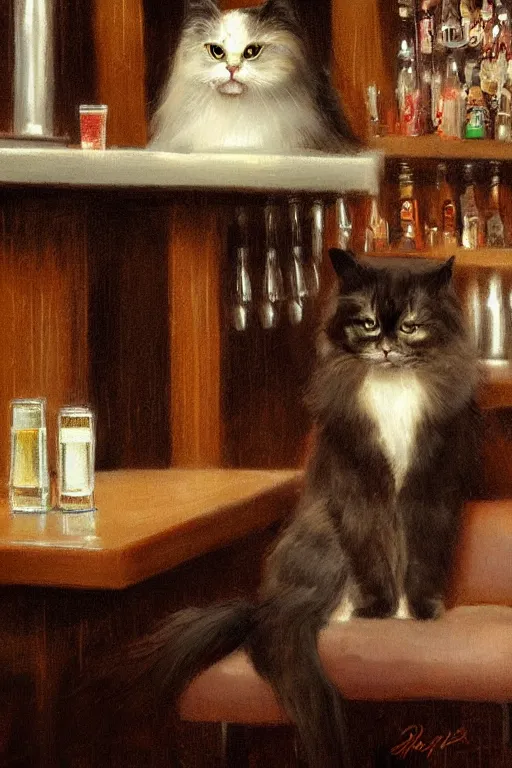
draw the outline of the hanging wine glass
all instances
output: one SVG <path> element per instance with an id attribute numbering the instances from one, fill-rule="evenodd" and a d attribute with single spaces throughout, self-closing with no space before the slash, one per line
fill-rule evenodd
<path id="1" fill-rule="evenodd" d="M 289 320 L 291 325 L 297 325 L 301 323 L 303 318 L 304 304 L 304 300 L 308 295 L 305 278 L 303 264 L 303 250 L 301 224 L 301 206 L 299 200 L 292 198 L 289 202 L 289 215 L 291 231 L 291 257 L 288 269 L 287 279 L 289 290 L 287 307 Z"/>
<path id="2" fill-rule="evenodd" d="M 352 230 L 352 224 L 348 207 L 343 197 L 340 197 L 336 202 L 338 241 L 338 247 L 343 250 L 347 250 L 351 248 Z"/>
<path id="3" fill-rule="evenodd" d="M 237 207 L 235 211 L 236 227 L 236 252 L 234 280 L 234 287 L 230 312 L 232 327 L 238 331 L 245 331 L 248 325 L 252 304 L 252 289 L 248 266 L 249 254 L 248 217 L 247 210 L 243 207 Z"/>
<path id="4" fill-rule="evenodd" d="M 311 260 L 309 265 L 307 285 L 309 295 L 313 297 L 318 295 L 320 287 L 320 271 L 323 258 L 323 248 L 325 221 L 324 203 L 320 200 L 315 200 L 312 205 L 311 212 L 311 246 L 312 250 L 311 255 Z"/>
<path id="5" fill-rule="evenodd" d="M 268 329 L 276 328 L 279 323 L 280 307 L 285 298 L 282 274 L 278 259 L 277 246 L 277 207 L 273 200 L 269 200 L 265 208 L 265 262 L 261 302 L 259 309 L 260 321 L 263 328 Z"/>

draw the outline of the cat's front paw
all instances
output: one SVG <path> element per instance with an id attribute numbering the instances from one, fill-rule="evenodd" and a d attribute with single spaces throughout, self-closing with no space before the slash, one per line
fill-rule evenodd
<path id="1" fill-rule="evenodd" d="M 439 618 L 444 612 L 444 604 L 442 599 L 438 598 L 421 598 L 409 601 L 411 613 L 412 613 L 413 617 L 419 620 L 430 620 Z"/>

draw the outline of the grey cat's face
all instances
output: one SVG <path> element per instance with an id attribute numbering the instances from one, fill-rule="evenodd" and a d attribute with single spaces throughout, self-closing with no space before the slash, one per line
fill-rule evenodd
<path id="1" fill-rule="evenodd" d="M 277 91 L 298 75 L 303 57 L 302 43 L 296 31 L 293 13 L 284 0 L 270 0 L 260 7 L 221 12 L 211 0 L 195 1 L 191 6 L 180 46 L 180 57 L 187 80 L 193 83 L 195 88 L 209 88 L 226 97 L 239 97 L 249 92 L 263 95 Z"/>
<path id="2" fill-rule="evenodd" d="M 385 367 L 414 366 L 430 359 L 433 354 L 437 354 L 462 333 L 462 316 L 459 306 L 448 286 L 451 275 L 451 261 L 432 271 L 417 273 L 402 269 L 383 269 L 359 264 L 350 255 L 334 249 L 331 254 L 336 269 L 343 282 L 335 311 L 327 327 L 328 339 L 337 346 L 372 365 Z"/>

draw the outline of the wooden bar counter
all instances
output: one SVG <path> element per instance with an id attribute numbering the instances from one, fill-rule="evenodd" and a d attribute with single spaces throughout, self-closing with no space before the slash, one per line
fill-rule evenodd
<path id="1" fill-rule="evenodd" d="M 228 544 L 258 530 L 264 530 L 289 510 L 299 489 L 300 473 L 296 471 L 192 470 L 171 469 L 167 470 L 135 470 L 98 473 L 96 496 L 97 512 L 91 513 L 10 514 L 6 500 L 0 505 L 0 583 L 89 589 L 122 588 L 169 570 L 184 562 Z"/>
<path id="2" fill-rule="evenodd" d="M 0 765 L 53 768 L 60 766 L 168 766 L 167 752 L 170 736 L 158 734 L 154 713 L 142 713 L 136 729 L 123 732 L 110 746 L 110 754 L 87 747 L 85 751 L 70 757 L 66 734 L 59 733 L 58 707 L 64 693 L 72 687 L 93 652 L 120 647 L 147 632 L 157 621 L 178 608 L 255 592 L 260 579 L 260 562 L 282 519 L 293 509 L 301 486 L 300 471 L 219 470 L 190 470 L 173 469 L 100 472 L 97 476 L 96 512 L 79 514 L 11 515 L 5 500 L 0 503 Z"/>

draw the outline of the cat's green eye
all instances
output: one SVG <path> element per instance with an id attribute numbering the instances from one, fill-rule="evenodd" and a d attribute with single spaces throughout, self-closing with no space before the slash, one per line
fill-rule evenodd
<path id="1" fill-rule="evenodd" d="M 413 323 L 403 323 L 400 327 L 400 331 L 403 333 L 408 334 L 412 334 L 416 332 L 418 328 L 418 325 Z"/>
<path id="2" fill-rule="evenodd" d="M 260 54 L 262 50 L 262 45 L 256 44 L 250 44 L 244 49 L 243 55 L 246 60 L 253 60 L 257 58 Z"/>
<path id="3" fill-rule="evenodd" d="M 224 59 L 226 54 L 224 50 L 221 45 L 215 44 L 206 44 L 205 47 L 211 57 L 216 60 L 219 61 Z"/>

